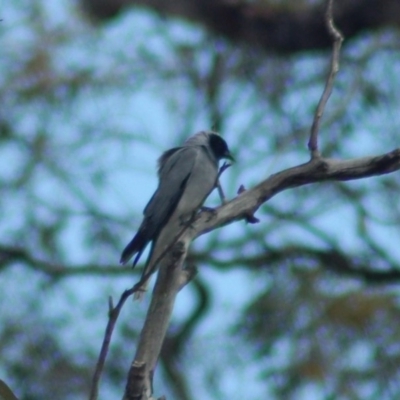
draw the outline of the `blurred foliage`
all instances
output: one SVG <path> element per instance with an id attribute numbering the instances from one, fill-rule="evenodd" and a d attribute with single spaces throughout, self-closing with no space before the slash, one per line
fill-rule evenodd
<path id="1" fill-rule="evenodd" d="M 133 9 L 106 26 L 91 26 L 72 3 L 17 0 L 3 6 L 0 42 L 0 194 L 0 289 L 4 297 L 0 309 L 0 377 L 8 382 L 20 399 L 65 399 L 85 398 L 104 330 L 108 295 L 116 297 L 137 278 L 130 269 L 117 266 L 119 253 L 140 222 L 141 210 L 155 187 L 155 159 L 163 149 L 175 145 L 199 129 L 216 127 L 231 145 L 239 162 L 222 177 L 228 196 L 234 196 L 240 184 L 250 187 L 274 172 L 308 160 L 306 143 L 314 109 L 324 85 L 329 53 L 304 53 L 282 58 L 264 55 L 251 48 L 236 48 L 197 27 Z M 240 222 L 211 233 L 196 242 L 188 261 L 199 266 L 200 276 L 178 297 L 177 312 L 163 350 L 161 383 L 157 381 L 157 391 L 167 387 L 174 399 L 215 398 L 296 398 L 391 399 L 399 396 L 399 318 L 398 279 L 400 272 L 400 232 L 399 173 L 356 182 L 320 184 L 285 192 L 270 201 L 257 213 L 262 222 L 254 227 Z M 400 66 L 398 31 L 372 32 L 346 44 L 335 89 L 324 116 L 321 137 L 323 156 L 346 158 L 382 153 L 398 147 Z M 119 320 L 101 389 L 103 394 L 120 396 L 146 306 L 128 303 Z"/>
<path id="2" fill-rule="evenodd" d="M 254 346 L 254 356 L 262 362 L 260 372 L 266 382 L 276 386 L 278 398 L 295 399 L 312 384 L 319 387 L 323 398 L 373 398 L 378 395 L 384 398 L 394 398 L 398 392 L 399 370 L 398 366 L 400 353 L 398 343 L 400 335 L 399 327 L 392 321 L 400 317 L 397 296 L 389 291 L 383 292 L 368 288 L 354 282 L 351 286 L 345 281 L 323 270 L 323 266 L 311 268 L 302 264 L 284 268 L 276 273 L 273 285 L 259 295 L 245 311 L 239 330 Z M 288 281 L 291 277 L 291 286 L 288 292 Z"/>

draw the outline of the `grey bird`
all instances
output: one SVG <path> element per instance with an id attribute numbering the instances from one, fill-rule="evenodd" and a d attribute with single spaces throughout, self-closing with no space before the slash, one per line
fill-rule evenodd
<path id="1" fill-rule="evenodd" d="M 157 269 L 157 265 L 167 248 L 174 243 L 185 225 L 189 223 L 216 185 L 218 177 L 219 161 L 225 158 L 234 161 L 227 144 L 221 136 L 214 132 L 202 131 L 192 136 L 180 147 L 173 148 L 163 153 L 158 161 L 158 174 L 159 182 L 158 187 L 143 212 L 144 217 L 137 233 L 123 251 L 121 257 L 120 262 L 125 265 L 134 255 L 133 268 L 137 263 L 146 246 L 151 242 L 151 249 L 141 279 L 147 278 Z"/>

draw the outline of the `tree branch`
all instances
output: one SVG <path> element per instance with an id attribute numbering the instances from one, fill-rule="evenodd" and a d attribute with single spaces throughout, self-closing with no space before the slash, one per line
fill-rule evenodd
<path id="1" fill-rule="evenodd" d="M 144 326 L 141 333 L 136 354 L 130 370 L 123 400 L 150 399 L 152 395 L 152 378 L 172 312 L 177 293 L 182 285 L 182 265 L 185 259 L 187 250 L 192 240 L 205 233 L 239 220 L 246 220 L 251 215 L 263 204 L 277 194 L 287 189 L 324 181 L 346 181 L 386 174 L 400 169 L 400 148 L 380 156 L 346 160 L 315 158 L 307 163 L 283 171 L 271 176 L 250 190 L 241 192 L 236 198 L 216 209 L 214 213 L 204 212 L 199 217 L 192 225 L 187 227 L 172 250 L 162 259 L 153 295 Z"/>
<path id="2" fill-rule="evenodd" d="M 101 349 L 92 380 L 89 398 L 89 400 L 97 400 L 98 396 L 98 388 L 105 362 L 111 340 L 112 334 L 117 320 L 121 310 L 127 298 L 134 293 L 134 289 L 124 290 L 116 307 L 113 307 L 112 300 L 110 297 L 109 302 L 109 320 L 106 329 Z"/>
<path id="3" fill-rule="evenodd" d="M 315 112 L 314 119 L 312 124 L 310 138 L 308 143 L 308 147 L 311 153 L 311 157 L 314 158 L 320 157 L 318 149 L 318 134 L 320 125 L 320 121 L 322 117 L 328 100 L 332 92 L 334 82 L 336 75 L 339 70 L 339 58 L 341 46 L 343 41 L 343 37 L 339 30 L 336 27 L 333 20 L 333 0 L 328 0 L 328 5 L 326 13 L 326 25 L 329 33 L 333 40 L 333 49 L 331 58 L 329 74 L 325 84 L 325 87 Z"/>
<path id="4" fill-rule="evenodd" d="M 122 400 L 144 400 L 152 398 L 152 378 L 171 317 L 176 296 L 183 284 L 188 282 L 187 273 L 182 269 L 182 265 L 185 259 L 189 243 L 181 237 L 173 247 L 160 262 L 159 270 L 151 301 L 143 328 L 140 335 L 135 357 L 129 372 L 124 396 Z M 144 369 L 144 373 L 138 375 L 137 370 L 138 366 Z"/>
<path id="5" fill-rule="evenodd" d="M 235 198 L 224 205 L 215 209 L 215 214 L 204 213 L 182 237 L 191 240 L 210 231 L 238 220 L 245 219 L 249 215 L 253 215 L 256 210 L 264 203 L 277 194 L 287 189 L 324 181 L 347 181 L 391 173 L 400 169 L 400 147 L 388 153 L 378 156 L 347 160 L 327 159 L 323 158 L 313 159 L 306 163 L 272 175 L 253 188 L 243 192 Z"/>

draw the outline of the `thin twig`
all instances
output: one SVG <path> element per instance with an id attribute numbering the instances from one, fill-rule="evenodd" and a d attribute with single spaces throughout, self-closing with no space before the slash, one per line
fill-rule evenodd
<path id="1" fill-rule="evenodd" d="M 109 310 L 109 318 L 106 329 L 101 349 L 97 363 L 94 375 L 93 375 L 89 400 L 97 400 L 98 396 L 98 389 L 99 383 L 105 362 L 107 356 L 112 334 L 120 312 L 127 298 L 133 294 L 141 290 L 142 287 L 154 271 L 149 271 L 143 275 L 139 281 L 130 289 L 123 292 L 117 305 L 113 308 L 112 298 L 110 297 L 108 302 Z M 156 266 L 178 241 L 193 221 L 189 221 L 176 236 L 172 242 L 162 253 L 157 259 L 155 264 Z"/>
<path id="2" fill-rule="evenodd" d="M 223 190 L 219 179 L 223 172 L 227 169 L 233 165 L 231 164 L 226 162 L 225 161 L 221 167 L 220 168 L 217 177 L 216 185 L 221 201 L 222 205 L 226 203 L 226 197 Z"/>
<path id="3" fill-rule="evenodd" d="M 220 182 L 219 179 L 218 179 L 216 184 L 219 196 L 222 204 L 225 204 L 226 202 L 226 197 L 223 190 Z"/>
<path id="4" fill-rule="evenodd" d="M 246 213 L 245 219 L 247 223 L 254 224 L 258 223 L 261 221 L 256 217 L 254 216 L 254 212 L 250 213 L 249 211 L 248 213 Z M 241 184 L 237 192 L 238 196 L 246 191 L 246 189 L 243 184 Z"/>
<path id="5" fill-rule="evenodd" d="M 176 296 L 181 287 L 182 265 L 186 257 L 187 249 L 187 241 L 180 239 L 164 258 L 160 263 L 157 278 L 144 324 L 141 330 L 134 360 L 145 365 L 145 377 L 132 373 L 128 373 L 128 380 L 123 400 L 143 399 L 141 400 L 153 398 L 152 379 L 171 317 Z M 188 229 L 186 235 L 191 234 Z"/>
<path id="6" fill-rule="evenodd" d="M 219 167 L 219 171 L 217 177 L 219 179 L 224 171 L 231 167 L 232 165 L 232 164 L 228 162 L 224 162 L 220 168 Z"/>
<path id="7" fill-rule="evenodd" d="M 127 298 L 134 293 L 134 288 L 132 288 L 123 292 L 118 303 L 115 308 L 112 308 L 112 301 L 109 297 L 109 318 L 106 329 L 101 349 L 94 374 L 92 380 L 91 389 L 90 393 L 89 400 L 97 400 L 98 396 L 98 389 L 99 383 L 104 366 L 108 351 L 113 331 L 121 309 Z"/>
<path id="8" fill-rule="evenodd" d="M 336 75 L 339 70 L 339 59 L 340 51 L 343 40 L 342 34 L 334 24 L 333 17 L 333 0 L 328 0 L 328 4 L 326 14 L 326 25 L 329 33 L 333 40 L 333 47 L 329 73 L 324 90 L 318 104 L 313 120 L 308 146 L 309 150 L 311 153 L 311 158 L 319 158 L 320 154 L 318 150 L 318 134 L 320 125 L 320 121 L 322 117 L 328 100 L 332 92 L 334 82 Z"/>

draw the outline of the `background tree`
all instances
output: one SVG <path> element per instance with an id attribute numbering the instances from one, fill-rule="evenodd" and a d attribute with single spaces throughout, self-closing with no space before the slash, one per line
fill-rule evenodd
<path id="1" fill-rule="evenodd" d="M 250 187 L 266 175 L 308 160 L 306 145 L 314 109 L 323 87 L 330 52 L 321 16 L 322 2 L 298 1 L 236 3 L 200 1 L 185 14 L 180 1 L 147 3 L 121 2 L 122 7 L 103 13 L 108 1 L 79 3 L 17 0 L 4 5 L 1 18 L 0 109 L 0 257 L 1 275 L 0 374 L 21 399 L 73 399 L 87 397 L 90 378 L 103 333 L 108 295 L 116 296 L 138 278 L 130 269 L 117 266 L 120 251 L 138 225 L 142 209 L 155 187 L 155 160 L 159 153 L 202 128 L 216 127 L 231 144 L 239 163 L 224 174 L 223 183 L 232 198 L 241 182 Z M 352 183 L 325 183 L 284 192 L 261 208 L 257 215 L 262 222 L 256 226 L 239 223 L 198 239 L 189 258 L 201 270 L 195 281 L 182 291 L 161 362 L 164 382 L 175 399 L 210 398 L 338 398 L 396 398 L 399 394 L 399 313 L 397 283 L 399 276 L 399 173 Z M 397 1 L 361 1 L 353 2 L 337 1 L 337 23 L 348 39 L 343 50 L 340 73 L 321 128 L 321 149 L 325 156 L 350 158 L 387 152 L 398 145 L 399 44 Z M 121 392 L 146 305 L 128 304 L 121 315 L 107 364 L 101 389 L 104 395 L 117 396 Z M 235 17 L 242 29 L 227 29 L 236 26 L 227 16 Z M 103 17 L 93 25 L 87 16 Z"/>

